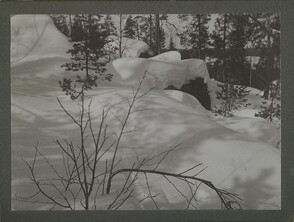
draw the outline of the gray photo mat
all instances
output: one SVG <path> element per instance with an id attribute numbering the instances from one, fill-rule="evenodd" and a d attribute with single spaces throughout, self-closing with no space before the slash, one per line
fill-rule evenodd
<path id="1" fill-rule="evenodd" d="M 291 216 L 294 212 L 294 148 L 294 92 L 293 88 L 294 84 L 294 1 L 237 1 L 165 1 L 144 1 L 138 2 L 134 1 L 124 2 L 85 2 L 81 1 L 69 2 L 0 2 L 0 24 L 1 28 L 0 41 L 1 46 L 0 61 L 0 129 L 1 191 L 1 202 L 0 221 L 70 221 L 166 221 L 290 221 Z M 136 14 L 163 13 L 170 14 L 193 13 L 261 13 L 271 12 L 280 13 L 281 17 L 281 65 L 282 105 L 282 209 L 273 211 L 268 210 L 250 211 L 246 210 L 242 211 L 201 210 L 197 211 L 176 210 L 164 211 L 70 211 L 11 211 L 11 122 L 10 55 L 10 16 L 14 14 L 76 14 L 80 13 L 115 14 Z"/>

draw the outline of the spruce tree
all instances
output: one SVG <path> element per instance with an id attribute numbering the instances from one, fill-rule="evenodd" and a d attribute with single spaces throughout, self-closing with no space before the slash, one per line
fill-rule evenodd
<path id="1" fill-rule="evenodd" d="M 191 19 L 191 21 L 184 27 L 184 31 L 178 34 L 179 38 L 180 36 L 180 41 L 183 46 L 192 50 L 193 57 L 195 58 L 199 58 L 205 60 L 206 54 L 207 49 L 209 45 L 209 39 L 208 22 L 210 19 L 210 15 L 208 14 L 192 14 L 194 15 L 190 15 Z M 189 19 L 185 16 L 180 17 L 183 19 L 187 20 Z"/>
<path id="2" fill-rule="evenodd" d="M 62 14 L 52 14 L 51 17 L 53 20 L 54 24 L 60 32 L 61 31 L 65 36 L 69 37 L 70 32 L 70 28 L 68 27 L 67 16 Z"/>
<path id="3" fill-rule="evenodd" d="M 140 26 L 139 30 L 141 38 L 144 42 L 148 44 L 151 50 L 156 54 L 158 54 L 164 51 L 165 51 L 165 32 L 162 26 L 162 20 L 166 18 L 164 17 L 167 15 L 161 14 L 151 14 L 148 16 L 141 16 L 140 19 Z"/>
<path id="4" fill-rule="evenodd" d="M 119 48 L 112 43 L 117 39 L 117 30 L 112 19 L 110 15 L 106 15 L 104 19 L 104 23 L 102 23 L 103 28 L 105 29 L 106 43 L 104 47 L 107 54 L 108 63 L 109 62 L 112 60 L 111 55 L 115 54 L 117 51 L 118 49 Z"/>
<path id="5" fill-rule="evenodd" d="M 233 82 L 231 83 L 245 85 L 249 86 L 250 76 L 249 77 L 250 69 L 250 64 L 247 58 L 246 52 L 246 48 L 248 47 L 249 38 L 248 34 L 249 26 L 249 18 L 247 14 L 236 14 L 231 16 L 231 30 L 228 35 L 228 44 L 229 52 L 227 55 L 227 64 L 229 68 L 227 70 L 228 74 L 232 77 Z"/>
<path id="6" fill-rule="evenodd" d="M 228 81 L 223 84 L 218 84 L 221 90 L 216 92 L 216 98 L 221 101 L 219 106 L 215 106 L 213 112 L 214 112 L 225 117 L 228 117 L 233 116 L 232 111 L 236 110 L 242 107 L 246 107 L 246 106 L 250 105 L 247 101 L 246 95 L 247 96 L 248 95 L 250 91 L 246 89 L 246 86 L 232 84 Z"/>
<path id="7" fill-rule="evenodd" d="M 281 117 L 281 102 L 280 81 L 278 80 L 276 81 L 274 81 L 270 84 L 269 97 L 268 99 L 264 99 L 263 103 L 262 101 L 261 110 L 257 113 L 255 115 L 256 117 L 260 117 L 267 120 L 271 122 L 276 118 L 276 119 L 280 119 Z"/>
<path id="8" fill-rule="evenodd" d="M 221 33 L 215 30 L 212 30 L 214 31 L 210 34 L 211 42 L 213 49 L 213 60 L 208 64 L 209 68 L 210 77 L 215 79 L 219 81 L 225 82 L 224 63 L 224 51 L 225 51 L 222 38 L 221 35 Z"/>
<path id="9" fill-rule="evenodd" d="M 257 74 L 263 79 L 264 83 L 263 87 L 264 91 L 264 98 L 269 98 L 270 85 L 273 80 L 280 78 L 280 16 L 275 13 L 260 13 L 256 14 L 250 15 L 250 19 L 253 32 L 252 35 L 251 40 L 253 47 L 259 49 L 262 53 L 262 60 L 260 60 L 259 69 L 260 73 Z M 260 70 L 263 69 L 263 71 Z"/>
<path id="10" fill-rule="evenodd" d="M 176 50 L 176 45 L 175 44 L 172 36 L 170 36 L 169 40 L 169 44 L 167 49 L 168 51 L 172 51 Z"/>
<path id="11" fill-rule="evenodd" d="M 136 37 L 136 27 L 137 23 L 136 22 L 131 15 L 129 15 L 126 21 L 125 26 L 123 30 L 123 36 L 131 39 L 135 39 Z"/>
<path id="12" fill-rule="evenodd" d="M 241 107 L 249 105 L 246 98 L 249 92 L 246 88 L 249 82 L 249 63 L 246 56 L 246 49 L 248 42 L 248 16 L 245 14 L 236 14 L 234 15 L 222 14 L 215 20 L 215 30 L 211 33 L 212 41 L 212 46 L 214 46 L 216 58 L 211 66 L 218 80 L 223 83 L 218 85 L 221 89 L 215 94 L 220 101 L 220 106 L 214 108 L 215 112 L 224 116 L 232 116 L 232 111 Z"/>

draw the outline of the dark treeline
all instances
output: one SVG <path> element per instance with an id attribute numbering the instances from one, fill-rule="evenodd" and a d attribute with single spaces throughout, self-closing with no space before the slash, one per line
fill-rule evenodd
<path id="1" fill-rule="evenodd" d="M 267 98 L 270 85 L 272 81 L 280 78 L 280 19 L 278 14 L 220 14 L 215 17 L 213 26 L 209 30 L 208 22 L 211 20 L 211 16 L 206 14 L 204 15 L 199 14 L 193 15 L 180 15 L 180 20 L 188 22 L 183 31 L 178 34 L 184 47 L 182 54 L 183 59 L 192 57 L 206 60 L 211 77 L 224 83 L 229 81 L 230 83 L 253 87 L 265 90 L 265 97 Z"/>
<path id="2" fill-rule="evenodd" d="M 250 86 L 264 90 L 264 97 L 268 98 L 272 80 L 280 79 L 280 18 L 278 14 L 266 13 L 258 14 L 220 14 L 216 15 L 204 14 L 179 14 L 176 18 L 180 21 L 181 27 L 177 27 L 174 23 L 175 19 L 170 19 L 170 15 L 162 14 L 138 15 L 91 15 L 89 18 L 88 15 L 51 15 L 57 27 L 76 44 L 83 39 L 83 41 L 87 42 L 89 47 L 96 47 L 96 49 L 87 49 L 91 58 L 85 54 L 88 60 L 94 62 L 95 59 L 103 57 L 111 59 L 111 55 L 115 54 L 122 58 L 124 49 L 122 38 L 125 37 L 146 42 L 149 46 L 152 53 L 147 53 L 140 56 L 147 57 L 171 50 L 176 50 L 181 53 L 182 59 L 193 58 L 199 58 L 205 60 L 207 63 L 209 71 L 211 77 L 223 83 L 238 84 L 245 86 Z M 85 18 L 92 20 L 87 22 Z M 117 24 L 115 26 L 114 21 L 115 19 Z M 84 40 L 86 35 L 88 40 Z M 72 53 L 81 54 L 73 51 Z M 97 58 L 92 55 L 96 54 Z"/>

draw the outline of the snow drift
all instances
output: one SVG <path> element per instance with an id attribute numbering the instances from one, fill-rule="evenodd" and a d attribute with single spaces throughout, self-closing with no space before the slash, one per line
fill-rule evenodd
<path id="1" fill-rule="evenodd" d="M 66 52 L 71 46 L 68 40 L 55 26 L 52 19 L 46 15 L 15 15 L 11 17 L 11 63 L 14 65 L 21 62 L 24 58 L 26 63 L 31 60 L 38 60 L 42 58 L 59 57 L 64 57 L 68 58 L 69 56 Z"/>
<path id="2" fill-rule="evenodd" d="M 133 110 L 144 110 L 134 113 L 128 123 L 127 128 L 135 131 L 123 137 L 118 156 L 122 160 L 121 167 L 129 167 L 140 157 L 153 156 L 168 149 L 175 144 L 180 144 L 180 151 L 170 153 L 159 169 L 177 174 L 201 162 L 206 169 L 198 176 L 212 182 L 216 187 L 226 189 L 239 195 L 247 206 L 245 209 L 263 209 L 272 210 L 281 208 L 281 160 L 280 153 L 274 147 L 248 135 L 225 127 L 210 118 L 206 111 L 196 99 L 182 92 L 161 90 L 170 84 L 179 86 L 190 78 L 201 77 L 209 84 L 210 80 L 205 63 L 201 60 L 193 59 L 179 61 L 177 52 L 147 59 L 135 59 L 125 58 L 113 61 L 113 68 L 116 75 L 124 82 L 126 87 L 101 87 L 91 92 L 93 99 L 92 110 L 101 111 L 102 106 L 111 107 L 112 112 L 122 119 L 126 114 L 128 106 L 126 98 L 132 97 L 133 91 L 131 87 L 144 72 L 148 72 L 149 78 L 139 93 L 144 93 L 149 86 L 156 86 L 156 88 L 136 102 Z M 28 196 L 31 190 L 31 185 L 27 183 L 26 176 L 29 172 L 23 166 L 22 158 L 32 158 L 34 154 L 34 145 L 39 139 L 45 154 L 55 160 L 55 164 L 62 162 L 62 157 L 56 157 L 57 148 L 52 145 L 52 141 L 58 137 L 66 137 L 77 143 L 76 131 L 72 123 L 61 110 L 56 101 L 57 96 L 73 111 L 74 104 L 59 91 L 57 82 L 47 80 L 42 82 L 43 74 L 47 77 L 46 73 L 52 73 L 52 67 L 59 66 L 60 61 L 53 62 L 49 65 L 38 65 L 38 58 L 65 57 L 67 48 L 71 47 L 66 38 L 57 31 L 49 17 L 41 15 L 14 16 L 11 18 L 12 32 L 12 52 L 14 52 L 17 40 L 33 47 L 29 50 L 23 49 L 16 53 L 12 53 L 12 149 L 12 193 Z M 186 203 L 170 184 L 155 176 L 150 176 L 149 180 L 153 191 L 160 194 L 157 200 L 160 209 L 185 209 Z M 220 202 L 214 192 L 201 185 L 197 193 L 198 209 L 220 209 Z M 146 192 L 146 187 L 141 178 L 134 186 L 135 191 L 134 204 L 127 204 L 121 209 L 156 209 L 150 200 L 140 201 Z M 115 131 L 119 130 L 120 124 L 114 116 L 108 118 L 109 128 Z M 34 209 L 35 206 L 27 205 L 13 201 L 13 209 Z M 44 164 L 40 164 L 37 169 L 50 178 L 50 172 L 44 168 Z M 118 187 L 124 182 L 122 177 L 115 179 L 113 189 Z M 178 183 L 179 189 L 191 196 L 189 188 Z M 103 196 L 103 203 L 107 202 L 114 196 Z M 39 39 L 33 45 L 29 43 L 32 39 Z M 147 166 L 151 168 L 156 165 L 156 161 Z M 22 81 L 22 75 L 26 73 L 26 81 Z M 201 169 L 197 168 L 191 174 L 198 173 Z M 23 67 L 16 63 L 21 60 Z M 49 209 L 46 205 L 39 208 Z M 35 60 L 34 65 L 27 65 Z M 19 36 L 21 29 L 24 34 Z"/>
<path id="3" fill-rule="evenodd" d="M 149 154 L 156 155 L 176 143 L 181 143 L 181 151 L 172 153 L 166 160 L 160 169 L 168 172 L 181 173 L 195 164 L 202 163 L 208 167 L 199 176 L 213 182 L 215 186 L 235 192 L 240 195 L 249 209 L 278 209 L 280 205 L 280 155 L 276 149 L 264 143 L 245 134 L 239 133 L 224 127 L 209 118 L 199 103 L 192 101 L 185 102 L 174 99 L 174 95 L 167 96 L 160 90 L 155 90 L 144 98 L 136 103 L 134 110 L 147 109 L 143 112 L 139 112 L 133 116 L 128 124 L 128 129 L 136 131 L 123 139 L 121 147 L 136 147 L 136 149 L 125 149 L 122 153 L 125 165 L 131 166 L 136 160 L 137 155 L 143 157 Z M 112 105 L 112 111 L 122 118 L 128 106 L 118 105 L 127 97 L 131 97 L 132 93 L 127 89 L 101 89 L 99 101 L 107 105 Z M 152 183 L 152 187 L 159 192 L 163 193 L 168 203 L 161 203 L 164 210 L 169 204 L 175 208 L 180 207 L 181 197 L 175 194 L 173 187 L 156 178 Z M 218 209 L 220 205 L 215 193 L 204 188 L 199 188 L 199 209 Z M 148 209 L 149 204 L 142 202 L 143 209 Z M 116 101 L 109 102 L 108 97 L 116 98 Z M 190 173 L 197 173 L 198 169 Z M 153 205 L 151 209 L 155 209 Z"/>
<path id="4" fill-rule="evenodd" d="M 115 81 L 119 81 L 130 87 L 138 85 L 138 80 L 146 73 L 148 77 L 145 84 L 142 88 L 149 88 L 164 89 L 171 85 L 180 88 L 185 83 L 189 80 L 194 79 L 199 77 L 204 79 L 204 83 L 208 83 L 208 90 L 209 88 L 209 82 L 210 80 L 206 64 L 203 60 L 198 59 L 176 60 L 171 60 L 168 58 L 173 58 L 173 56 L 165 56 L 161 56 L 155 57 L 149 59 L 139 58 L 123 58 L 114 60 L 112 64 L 115 76 L 116 76 Z M 173 55 L 174 52 L 169 52 Z"/>

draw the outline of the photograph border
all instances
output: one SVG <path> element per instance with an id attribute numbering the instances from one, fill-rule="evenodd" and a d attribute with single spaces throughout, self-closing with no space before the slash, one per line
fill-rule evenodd
<path id="1" fill-rule="evenodd" d="M 0 190 L 1 209 L 0 210 L 0 222 L 13 221 L 40 221 L 44 222 L 61 221 L 128 221 L 179 221 L 183 222 L 188 221 L 290 221 L 294 210 L 294 130 L 294 50 L 294 0 L 276 1 L 207 1 L 111 1 L 105 2 L 99 1 L 85 2 L 81 1 L 47 2 L 0 2 L 0 46 L 1 50 L 0 57 L 0 154 L 1 169 L 0 180 L 1 185 Z M 191 211 L 183 210 L 164 210 L 156 211 L 152 210 L 140 211 L 134 210 L 102 211 L 11 211 L 11 91 L 10 68 L 10 16 L 14 14 L 85 14 L 89 13 L 104 14 L 146 14 L 163 13 L 170 14 L 193 13 L 281 13 L 281 54 L 282 122 L 282 179 L 282 210 L 244 210 L 240 211 L 208 210 Z"/>

